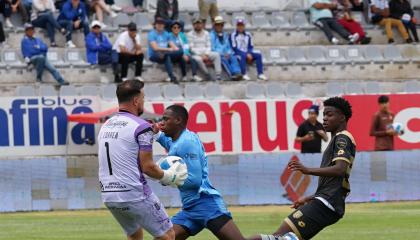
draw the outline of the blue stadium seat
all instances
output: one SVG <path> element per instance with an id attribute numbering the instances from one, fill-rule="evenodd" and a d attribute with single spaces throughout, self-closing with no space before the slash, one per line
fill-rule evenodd
<path id="1" fill-rule="evenodd" d="M 378 47 L 374 46 L 370 46 L 365 48 L 365 57 L 369 62 L 379 64 L 385 63 L 387 62 L 384 58 L 381 51 Z"/>
<path id="2" fill-rule="evenodd" d="M 345 64 L 349 62 L 345 57 L 343 52 L 341 48 L 337 47 L 328 47 L 326 50 L 326 54 L 328 61 L 332 62 L 334 64 Z"/>
<path id="3" fill-rule="evenodd" d="M 404 59 L 400 51 L 396 46 L 390 45 L 391 46 L 386 46 L 384 49 L 384 58 L 390 62 L 391 63 L 406 63 L 410 60 L 408 59 Z"/>
<path id="4" fill-rule="evenodd" d="M 85 61 L 85 53 L 83 49 L 67 49 L 65 52 L 65 60 L 69 65 L 78 68 L 82 68 L 91 66 Z"/>
<path id="5" fill-rule="evenodd" d="M 37 95 L 42 96 L 57 96 L 57 92 L 53 86 L 51 85 L 41 85 L 39 88 L 39 94 Z"/>
<path id="6" fill-rule="evenodd" d="M 300 47 L 290 47 L 288 50 L 287 54 L 287 58 L 290 63 L 297 65 L 303 65 L 308 64 L 310 63 L 306 57 L 305 54 L 304 49 Z"/>
<path id="7" fill-rule="evenodd" d="M 319 64 L 331 64 L 331 61 L 327 60 L 326 56 L 325 55 L 324 48 L 319 46 L 311 46 L 313 47 L 309 47 L 307 51 L 307 57 L 310 62 L 314 65 Z"/>
<path id="8" fill-rule="evenodd" d="M 273 12 L 271 16 L 271 22 L 272 26 L 278 29 L 294 29 L 295 27 L 290 24 L 290 17 L 288 13 L 286 12 Z"/>
<path id="9" fill-rule="evenodd" d="M 420 93 L 420 81 L 412 80 L 414 81 L 409 81 L 405 82 L 404 89 L 405 92 L 408 93 Z"/>
<path id="10" fill-rule="evenodd" d="M 184 88 L 184 95 L 186 99 L 191 100 L 203 99 L 204 95 L 204 93 L 203 89 L 200 85 L 196 84 L 186 84 Z"/>
<path id="11" fill-rule="evenodd" d="M 141 13 L 136 13 L 135 17 L 134 18 L 137 25 L 141 30 L 145 30 L 148 31 L 152 29 L 153 27 L 152 22 L 149 17 L 147 13 L 143 12 L 139 12 Z"/>
<path id="12" fill-rule="evenodd" d="M 26 66 L 25 62 L 24 64 L 19 54 L 16 50 L 10 49 L 6 49 L 2 51 L 2 60 L 6 67 L 7 68 L 20 68 L 18 69 L 25 68 Z"/>
<path id="13" fill-rule="evenodd" d="M 144 88 L 145 98 L 148 100 L 163 100 L 161 89 L 162 88 L 158 85 L 154 84 L 146 84 Z"/>
<path id="14" fill-rule="evenodd" d="M 224 97 L 222 90 L 220 85 L 215 83 L 208 83 L 205 87 L 205 94 L 206 98 L 211 99 L 223 99 Z"/>
<path id="15" fill-rule="evenodd" d="M 379 82 L 374 81 L 370 81 L 366 83 L 365 92 L 367 94 L 376 94 L 381 93 L 381 88 Z"/>
<path id="16" fill-rule="evenodd" d="M 252 14 L 252 24 L 255 28 L 260 29 L 273 29 L 273 27 L 270 23 L 269 19 L 266 13 L 264 12 L 255 12 L 253 13 Z"/>
<path id="17" fill-rule="evenodd" d="M 68 86 L 61 86 L 59 91 L 59 95 L 62 96 L 76 96 L 78 95 L 76 87 L 71 85 L 66 85 Z"/>
<path id="18" fill-rule="evenodd" d="M 334 82 L 327 82 L 326 87 L 326 94 L 328 97 L 333 96 L 340 96 L 344 93 L 343 84 L 344 83 Z"/>
<path id="19" fill-rule="evenodd" d="M 170 84 L 168 85 L 164 85 L 163 88 L 163 96 L 168 100 L 179 100 L 183 99 L 182 91 L 180 87 L 178 85 Z"/>
<path id="20" fill-rule="evenodd" d="M 263 85 L 258 83 L 251 82 L 246 84 L 246 88 L 245 93 L 246 98 L 251 99 L 264 99 L 266 98 L 265 94 L 265 90 Z"/>
<path id="21" fill-rule="evenodd" d="M 364 64 L 369 63 L 368 59 L 367 61 L 363 54 L 363 51 L 360 46 L 350 46 L 345 48 L 345 57 L 350 63 L 355 64 Z"/>
<path id="22" fill-rule="evenodd" d="M 284 90 L 281 84 L 277 82 L 269 82 L 271 83 L 267 83 L 265 87 L 266 87 L 266 96 L 269 98 L 276 99 L 284 97 Z"/>
<path id="23" fill-rule="evenodd" d="M 285 91 L 287 96 L 292 97 L 302 97 L 303 95 L 302 89 L 301 85 L 297 83 L 289 82 L 286 86 L 286 91 Z"/>
<path id="24" fill-rule="evenodd" d="M 286 53 L 284 49 L 278 48 L 270 48 L 268 57 L 273 64 L 281 65 L 285 65 L 289 63 L 286 58 Z"/>
<path id="25" fill-rule="evenodd" d="M 47 58 L 51 64 L 52 63 L 55 67 L 64 67 L 68 65 L 64 62 L 63 57 L 61 54 L 61 52 L 56 49 L 49 49 L 47 53 Z"/>
<path id="26" fill-rule="evenodd" d="M 15 90 L 16 97 L 17 96 L 22 97 L 25 97 L 36 96 L 35 89 L 33 86 L 29 85 L 24 85 L 22 86 L 17 86 Z"/>
<path id="27" fill-rule="evenodd" d="M 300 11 L 298 12 L 293 12 L 291 19 L 291 24 L 297 28 L 297 30 L 311 30 L 315 29 L 315 26 L 309 23 L 308 19 L 305 13 Z"/>
<path id="28" fill-rule="evenodd" d="M 357 82 L 347 82 L 345 86 L 345 93 L 348 94 L 363 94 L 364 92 L 363 85 L 361 83 Z"/>

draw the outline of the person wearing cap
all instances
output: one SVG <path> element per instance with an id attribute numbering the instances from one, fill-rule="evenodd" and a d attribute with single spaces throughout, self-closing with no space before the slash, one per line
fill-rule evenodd
<path id="1" fill-rule="evenodd" d="M 100 65 L 105 65 L 112 63 L 111 51 L 112 53 L 112 45 L 108 38 L 105 34 L 101 32 L 101 23 L 96 20 L 91 23 L 91 32 L 87 34 L 85 38 L 86 54 L 87 58 L 87 62 L 93 65 L 99 64 Z"/>
<path id="2" fill-rule="evenodd" d="M 219 15 L 218 5 L 217 4 L 217 0 L 198 0 L 198 5 L 200 14 L 200 18 L 203 22 L 203 25 L 205 28 L 207 19 L 208 18 L 210 14 L 210 17 L 213 23 L 215 17 Z"/>
<path id="3" fill-rule="evenodd" d="M 193 20 L 193 30 L 187 34 L 188 40 L 190 44 L 190 50 L 193 58 L 197 63 L 199 67 L 205 74 L 208 80 L 212 80 L 214 78 L 210 74 L 208 69 L 206 65 L 213 63 L 216 74 L 216 80 L 222 80 L 221 71 L 222 73 L 221 62 L 221 58 L 218 53 L 211 50 L 211 45 L 210 36 L 209 32 L 205 30 L 202 19 L 197 18 Z"/>
<path id="4" fill-rule="evenodd" d="M 254 52 L 254 47 L 252 35 L 247 31 L 245 29 L 245 20 L 240 18 L 236 23 L 237 27 L 235 31 L 231 34 L 230 38 L 231 44 L 236 56 L 238 56 L 240 60 L 240 66 L 244 81 L 245 80 L 250 80 L 250 78 L 247 74 L 247 63 L 251 63 L 255 61 L 257 68 L 257 75 L 258 79 L 263 80 L 267 80 L 267 79 L 263 72 L 263 68 L 262 55 L 259 53 Z"/>
<path id="5" fill-rule="evenodd" d="M 171 30 L 171 24 L 175 21 L 179 21 L 178 19 L 179 17 L 178 0 L 158 0 L 157 4 L 157 8 L 155 16 L 155 19 L 160 18 L 164 20 L 165 24 L 166 30 L 170 32 Z M 183 27 L 183 22 L 178 22 L 182 25 L 180 26 Z"/>
<path id="6" fill-rule="evenodd" d="M 186 63 L 190 63 L 191 64 L 192 76 L 192 81 L 194 81 L 198 82 L 202 81 L 202 78 L 197 75 L 198 66 L 196 60 L 192 59 L 190 48 L 187 37 L 183 31 L 182 32 L 182 27 L 180 22 L 178 21 L 174 21 L 171 25 L 171 40 L 178 48 L 183 50 L 183 57 Z"/>
<path id="7" fill-rule="evenodd" d="M 87 17 L 86 8 L 85 4 L 79 0 L 67 0 L 62 7 L 60 14 L 57 20 L 60 25 L 67 30 L 66 39 L 66 46 L 69 48 L 74 48 L 75 46 L 72 40 L 72 31 L 79 29 L 83 29 L 85 37 L 89 32 L 89 25 Z"/>
<path id="8" fill-rule="evenodd" d="M 224 25 L 225 21 L 221 16 L 217 16 L 214 20 L 214 28 L 211 32 L 210 35 L 212 50 L 219 53 L 221 57 L 222 66 L 223 66 L 232 80 L 241 80 L 242 78 L 241 70 L 237 59 L 231 46 L 230 42 L 230 38 L 228 33 L 224 32 Z"/>
<path id="9" fill-rule="evenodd" d="M 143 67 L 143 62 L 144 56 L 141 45 L 141 40 L 140 36 L 137 31 L 137 26 L 134 22 L 130 22 L 127 27 L 127 31 L 125 31 L 118 36 L 113 46 L 114 66 L 115 82 L 125 81 L 127 78 L 129 64 L 135 62 L 135 79 L 142 81 L 144 80 L 141 78 Z M 119 75 L 115 65 L 121 64 L 121 75 Z"/>
<path id="10" fill-rule="evenodd" d="M 49 71 L 57 82 L 61 85 L 68 85 L 69 83 L 65 81 L 61 75 L 47 59 L 47 54 L 48 48 L 46 44 L 39 38 L 34 37 L 34 28 L 32 24 L 26 22 L 25 26 L 25 35 L 21 42 L 21 48 L 22 54 L 28 64 L 34 64 L 36 71 L 36 81 L 40 83 L 42 82 L 42 78 L 44 70 Z"/>
<path id="11" fill-rule="evenodd" d="M 177 84 L 179 83 L 176 77 L 173 72 L 173 63 L 179 63 L 181 69 L 182 75 L 182 80 L 185 81 L 187 80 L 186 75 L 186 63 L 183 57 L 183 50 L 177 47 L 171 39 L 170 34 L 165 29 L 165 21 L 160 18 L 156 18 L 154 25 L 154 29 L 148 33 L 148 53 L 150 61 L 160 64 L 164 64 L 168 77 L 166 81 L 171 82 Z"/>
<path id="12" fill-rule="evenodd" d="M 301 153 L 321 153 L 321 140 L 328 141 L 328 137 L 324 129 L 322 124 L 317 120 L 319 113 L 319 105 L 312 105 L 308 110 L 308 119 L 299 125 L 297 132 L 297 137 L 296 135 L 295 141 L 301 143 Z"/>

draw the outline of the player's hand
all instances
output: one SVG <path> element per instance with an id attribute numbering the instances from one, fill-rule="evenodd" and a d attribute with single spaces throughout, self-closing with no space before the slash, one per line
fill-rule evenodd
<path id="1" fill-rule="evenodd" d="M 386 129 L 386 134 L 392 136 L 393 136 L 397 135 L 396 131 L 394 129 L 390 128 L 387 130 Z"/>
<path id="2" fill-rule="evenodd" d="M 303 173 L 304 174 L 309 174 L 309 172 L 308 168 L 303 165 L 300 161 L 292 160 L 288 163 L 288 168 L 292 170 L 293 171 L 299 171 Z"/>
<path id="3" fill-rule="evenodd" d="M 168 169 L 167 170 L 163 170 L 164 174 L 164 176 L 160 179 L 160 183 L 165 186 L 178 187 L 182 186 L 187 178 L 188 176 L 188 172 L 180 172 L 179 169 L 181 166 L 181 164 L 179 163 L 175 163 Z"/>
<path id="4" fill-rule="evenodd" d="M 160 130 L 160 124 L 153 121 L 152 120 L 151 126 L 152 124 L 152 131 L 155 133 L 153 134 L 157 134 Z"/>
<path id="5" fill-rule="evenodd" d="M 307 197 L 303 196 L 301 197 L 296 201 L 294 201 L 291 207 L 292 208 L 296 209 L 305 204 L 310 200 L 313 198 L 311 197 Z"/>

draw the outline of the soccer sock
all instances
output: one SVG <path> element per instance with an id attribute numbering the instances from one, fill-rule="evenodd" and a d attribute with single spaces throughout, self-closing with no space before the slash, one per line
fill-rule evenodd
<path id="1" fill-rule="evenodd" d="M 294 233 L 290 232 L 282 236 L 266 235 L 262 234 L 260 235 L 261 239 L 262 240 L 299 240 L 299 239 Z"/>
<path id="2" fill-rule="evenodd" d="M 282 237 L 278 237 L 271 235 L 267 235 L 261 234 L 260 237 L 261 235 L 261 240 L 283 240 L 283 239 Z"/>

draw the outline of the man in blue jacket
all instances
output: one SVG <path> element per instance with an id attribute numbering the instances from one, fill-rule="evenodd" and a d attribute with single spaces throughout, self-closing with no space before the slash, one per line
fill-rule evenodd
<path id="1" fill-rule="evenodd" d="M 73 30 L 83 29 L 85 37 L 89 32 L 89 26 L 87 18 L 86 7 L 84 3 L 79 0 L 68 0 L 63 6 L 60 14 L 57 20 L 60 25 L 67 30 L 66 39 L 66 46 L 70 48 L 76 47 L 72 41 L 72 34 Z"/>
<path id="2" fill-rule="evenodd" d="M 96 20 L 91 23 L 91 32 L 87 35 L 85 39 L 85 43 L 87 55 L 87 60 L 90 64 L 94 65 L 98 64 L 101 65 L 112 64 L 112 59 L 111 55 L 112 53 L 112 45 L 109 40 L 105 34 L 101 32 L 102 24 Z"/>
<path id="3" fill-rule="evenodd" d="M 68 85 L 69 83 L 65 81 L 58 71 L 50 64 L 47 58 L 47 53 L 48 49 L 45 43 L 40 39 L 34 37 L 34 28 L 32 24 L 26 22 L 25 27 L 25 35 L 21 42 L 21 50 L 26 62 L 34 65 L 36 69 L 37 73 L 36 78 L 37 82 L 42 82 L 42 76 L 45 69 L 51 73 L 56 81 L 61 85 Z"/>
<path id="4" fill-rule="evenodd" d="M 217 16 L 214 20 L 214 28 L 211 32 L 210 35 L 212 51 L 218 52 L 221 56 L 222 64 L 232 80 L 241 80 L 242 78 L 241 70 L 237 59 L 232 49 L 229 38 L 229 34 L 223 31 L 225 21 L 221 16 Z"/>

